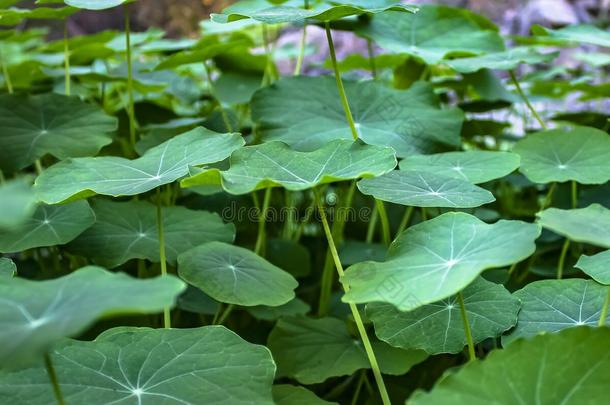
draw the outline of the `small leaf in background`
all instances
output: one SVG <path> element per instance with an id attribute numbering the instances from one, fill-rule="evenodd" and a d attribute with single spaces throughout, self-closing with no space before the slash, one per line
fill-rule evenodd
<path id="1" fill-rule="evenodd" d="M 82 9 L 91 10 L 102 10 L 112 8 L 128 2 L 135 1 L 133 0 L 64 0 L 65 3 L 70 6 Z"/>
<path id="2" fill-rule="evenodd" d="M 590 244 L 607 248 L 610 248 L 610 209 L 606 208 L 599 204 L 592 204 L 585 208 L 573 209 L 567 210 L 555 208 L 549 208 L 537 214 L 541 226 L 572 240 Z"/>
<path id="3" fill-rule="evenodd" d="M 289 190 L 303 190 L 331 182 L 377 176 L 392 170 L 397 164 L 394 152 L 391 148 L 368 145 L 347 140 L 335 140 L 317 150 L 309 152 L 301 152 L 292 150 L 283 142 L 269 142 L 259 145 L 245 147 L 238 150 L 230 157 L 231 167 L 223 172 L 213 168 L 181 181 L 181 186 L 209 185 L 221 184 L 224 190 L 232 194 L 243 194 L 270 187 L 281 186 Z"/>
<path id="4" fill-rule="evenodd" d="M 610 180 L 610 159 L 608 159 L 608 150 L 610 150 L 610 138 L 606 132 L 594 128 L 581 126 L 570 129 L 563 128 L 544 131 L 528 135 L 514 146 L 514 152 L 521 156 L 521 164 L 520 171 L 530 180 L 537 183 L 562 182 L 573 180 L 583 184 L 602 184 Z"/>
<path id="5" fill-rule="evenodd" d="M 221 302 L 245 306 L 265 305 L 270 306 L 280 306 L 292 300 L 295 296 L 294 289 L 298 286 L 298 282 L 288 273 L 270 263 L 250 250 L 220 242 L 210 242 L 196 247 L 178 255 L 178 273 L 181 278 L 190 284 L 198 288 L 216 300 Z"/>
<path id="6" fill-rule="evenodd" d="M 104 200 L 97 200 L 92 203 L 96 218 L 95 224 L 68 245 L 68 251 L 86 257 L 103 266 L 113 268 L 133 259 L 146 259 L 153 262 L 159 262 L 159 247 L 156 206 L 146 201 L 115 202 Z M 166 258 L 169 263 L 174 265 L 179 254 L 203 243 L 213 241 L 232 242 L 235 235 L 235 228 L 233 224 L 225 224 L 217 214 L 203 211 L 194 211 L 181 206 L 163 207 L 163 218 Z"/>
<path id="7" fill-rule="evenodd" d="M 304 384 L 313 384 L 323 382 L 329 378 L 338 376 L 349 375 L 360 369 L 366 369 L 370 368 L 368 360 L 360 339 L 350 336 L 344 321 L 331 317 L 315 319 L 304 317 L 281 318 L 269 335 L 268 346 L 273 354 L 278 367 L 277 377 L 283 376 L 292 378 Z M 378 359 L 381 371 L 387 374 L 401 375 L 407 372 L 412 366 L 425 360 L 427 356 L 425 352 L 418 350 L 405 350 L 394 348 L 380 341 L 373 341 L 372 345 Z"/>
<path id="8" fill-rule="evenodd" d="M 193 404 L 213 403 L 273 405 L 271 392 L 275 367 L 268 349 L 247 342 L 231 331 L 221 326 L 208 326 L 194 329 L 158 329 L 123 327 L 107 330 L 92 342 L 68 340 L 50 354 L 63 395 L 73 404 L 109 404 L 113 403 L 156 404 L 162 403 Z M 26 403 L 32 405 L 46 405 L 53 394 L 44 368 L 39 367 L 10 374 L 0 374 L 0 397 L 14 403 Z"/>
<path id="9" fill-rule="evenodd" d="M 282 384 L 280 385 L 274 385 L 272 391 L 275 404 L 280 405 L 323 405 L 338 404 L 335 402 L 329 402 L 321 399 L 312 392 L 303 387 L 286 384 Z"/>
<path id="10" fill-rule="evenodd" d="M 512 70 L 523 64 L 531 65 L 550 62 L 558 56 L 559 52 L 543 53 L 532 47 L 518 47 L 499 52 L 489 53 L 484 55 L 466 58 L 459 58 L 446 61 L 445 63 L 455 70 L 461 73 L 471 73 L 482 69 L 503 70 Z"/>
<path id="11" fill-rule="evenodd" d="M 454 108 L 440 108 L 439 100 L 429 83 L 417 82 L 407 90 L 395 90 L 373 81 L 358 82 L 345 80 L 344 85 L 357 131 L 364 142 L 372 145 L 391 146 L 401 158 L 417 153 L 429 153 L 441 148 L 458 147 L 461 127 L 464 117 L 461 110 Z M 278 140 L 286 143 L 296 150 L 315 150 L 336 139 L 353 139 L 333 76 L 282 78 L 273 84 L 256 92 L 252 99 L 252 118 L 258 125 L 258 130 L 264 141 Z"/>
<path id="12" fill-rule="evenodd" d="M 583 24 L 571 24 L 556 30 L 537 25 L 533 26 L 532 29 L 533 33 L 543 38 L 547 36 L 554 40 L 559 40 L 559 42 L 568 45 L 591 44 L 610 48 L 610 33 L 600 28 L 593 25 Z"/>
<path id="13" fill-rule="evenodd" d="M 600 284 L 610 285 L 610 249 L 591 256 L 583 255 L 581 256 L 575 266 L 591 277 Z"/>
<path id="14" fill-rule="evenodd" d="M 425 171 L 478 184 L 504 177 L 511 173 L 519 167 L 520 159 L 517 154 L 505 152 L 479 151 L 466 151 L 464 152 L 451 152 L 428 155 L 421 155 L 409 156 L 400 161 L 400 169 L 407 171 Z"/>
<path id="15" fill-rule="evenodd" d="M 140 158 L 131 160 L 120 157 L 108 156 L 93 158 L 79 158 L 65 160 L 45 170 L 37 179 L 35 185 L 39 198 L 46 203 L 58 203 L 71 199 L 87 197 L 96 193 L 113 196 L 136 195 L 153 189 L 159 186 L 170 183 L 188 174 L 190 167 L 222 161 L 235 150 L 242 146 L 244 142 L 239 134 L 219 134 L 203 128 L 197 128 L 186 133 L 177 136 L 149 150 Z"/>
<path id="16" fill-rule="evenodd" d="M 544 280 L 532 282 L 513 294 L 522 301 L 522 308 L 519 314 L 517 326 L 510 334 L 504 336 L 502 340 L 505 345 L 519 338 L 528 337 L 547 332 L 556 332 L 564 329 L 582 325 L 597 326 L 605 298 L 608 292 L 608 287 L 599 284 L 592 280 L 578 279 L 567 279 L 563 280 Z M 606 320 L 610 321 L 610 314 Z"/>
<path id="17" fill-rule="evenodd" d="M 247 307 L 247 310 L 252 316 L 259 320 L 274 321 L 283 317 L 302 315 L 306 315 L 310 310 L 310 306 L 299 298 L 295 298 L 284 305 L 276 306 L 277 307 L 260 305 L 262 306 Z"/>
<path id="18" fill-rule="evenodd" d="M 548 334 L 529 339 L 522 339 L 510 345 L 504 350 L 493 351 L 485 360 L 466 364 L 458 371 L 448 375 L 437 383 L 429 393 L 418 391 L 409 399 L 409 403 L 415 405 L 452 405 L 465 403 L 474 404 L 491 404 L 512 405 L 517 403 L 524 404 L 557 404 L 572 405 L 605 403 L 607 399 L 607 388 L 610 383 L 610 374 L 605 372 L 610 366 L 610 329 L 581 327 L 564 331 L 557 334 Z"/>
<path id="19" fill-rule="evenodd" d="M 22 178 L 12 180 L 0 185 L 0 229 L 1 231 L 14 229 L 27 221 L 33 214 L 36 208 L 36 197 L 28 181 Z"/>
<path id="20" fill-rule="evenodd" d="M 402 311 L 408 311 L 441 300 L 457 293 L 473 282 L 482 271 L 491 268 L 505 266 L 525 259 L 535 251 L 535 240 L 541 233 L 540 227 L 536 225 L 514 220 L 502 220 L 492 224 L 487 224 L 472 215 L 461 213 L 447 213 L 409 228 L 400 235 L 391 245 L 385 262 L 365 262 L 354 265 L 347 269 L 342 281 L 351 289 L 343 296 L 343 301 L 352 303 L 385 302 L 392 304 Z"/>
<path id="21" fill-rule="evenodd" d="M 19 226 L 10 231 L 0 233 L 0 253 L 11 253 L 23 251 L 31 248 L 62 245 L 71 241 L 96 222 L 94 212 L 86 201 L 77 201 L 64 205 L 39 205 L 32 217 Z"/>
<path id="22" fill-rule="evenodd" d="M 55 343 L 64 337 L 78 335 L 100 318 L 116 315 L 161 312 L 165 307 L 172 306 L 176 298 L 185 287 L 184 283 L 172 276 L 159 277 L 154 279 L 138 280 L 121 273 L 115 274 L 98 267 L 91 266 L 82 268 L 64 277 L 46 281 L 32 281 L 19 278 L 0 278 L 0 363 L 3 368 L 19 368 L 42 360 L 42 355 Z"/>
<path id="23" fill-rule="evenodd" d="M 495 197 L 490 192 L 467 181 L 429 172 L 407 171 L 393 171 L 382 176 L 370 179 L 365 179 L 358 182 L 358 188 L 364 195 L 371 195 L 379 200 L 410 206 L 423 207 L 435 207 L 468 208 L 477 207 L 495 201 Z"/>
<path id="24" fill-rule="evenodd" d="M 463 350 L 467 343 L 459 305 L 456 295 L 435 303 L 429 304 L 409 312 L 401 312 L 390 304 L 382 303 L 368 304 L 366 310 L 367 316 L 374 324 L 377 337 L 395 347 L 406 349 L 421 349 L 430 354 L 457 353 Z M 475 345 L 488 338 L 497 337 L 517 323 L 517 315 L 521 306 L 518 298 L 514 297 L 501 285 L 495 284 L 480 277 L 463 290 L 464 302 Z"/>

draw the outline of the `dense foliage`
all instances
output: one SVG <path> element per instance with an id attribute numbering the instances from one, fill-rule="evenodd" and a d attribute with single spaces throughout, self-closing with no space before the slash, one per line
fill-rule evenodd
<path id="1" fill-rule="evenodd" d="M 159 29 L 130 34 L 128 0 L 38 0 L 35 9 L 19 8 L 20 0 L 0 0 L 0 56 L 3 93 L 0 101 L 0 402 L 8 404 L 286 404 L 532 404 L 605 404 L 610 380 L 610 314 L 610 143 L 607 107 L 610 32 L 592 25 L 532 29 L 532 36 L 505 38 L 490 20 L 466 10 L 440 6 L 416 7 L 384 0 L 342 2 L 242 0 L 203 23 L 201 39 L 167 39 Z M 108 32 L 49 41 L 45 29 L 21 29 L 23 20 L 66 20 L 80 9 L 99 10 L 119 6 L 125 9 L 125 32 Z M 353 54 L 337 60 L 333 38 L 339 31 L 367 47 L 369 55 Z M 302 32 L 300 46 L 280 45 L 278 39 L 286 28 Z M 316 29 L 325 31 L 328 49 L 315 50 L 307 35 Z M 329 51 L 329 59 L 320 66 L 303 66 L 306 54 Z"/>

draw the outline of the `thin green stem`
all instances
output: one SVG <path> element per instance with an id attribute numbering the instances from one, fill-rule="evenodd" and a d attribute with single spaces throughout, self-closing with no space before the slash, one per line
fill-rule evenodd
<path id="1" fill-rule="evenodd" d="M 37 159 L 35 162 L 35 167 L 37 175 L 40 176 L 42 174 L 43 170 L 43 168 L 40 159 Z"/>
<path id="2" fill-rule="evenodd" d="M 366 240 L 365 238 L 366 243 L 371 243 L 373 239 L 379 215 L 378 216 L 378 212 L 377 205 L 375 204 L 372 211 L 371 217 L 368 223 L 367 229 Z"/>
<path id="3" fill-rule="evenodd" d="M 301 74 L 302 68 L 305 52 L 307 40 L 307 24 L 303 25 L 303 30 L 301 36 L 299 50 L 293 74 L 294 76 L 298 76 Z"/>
<path id="4" fill-rule="evenodd" d="M 272 59 L 272 54 L 269 37 L 268 33 L 267 24 L 263 23 L 261 27 L 262 27 L 262 36 L 264 44 L 265 51 L 266 57 L 266 62 L 265 69 L 262 81 L 262 86 L 273 82 L 272 71 L 271 73 Z"/>
<path id="5" fill-rule="evenodd" d="M 603 305 L 598 323 L 598 326 L 601 327 L 605 326 L 606 320 L 608 313 L 608 308 L 610 305 L 610 286 L 608 286 L 607 289 L 608 291 Z"/>
<path id="6" fill-rule="evenodd" d="M 47 352 L 44 357 L 44 361 L 46 370 L 50 381 L 51 382 L 56 400 L 59 405 L 66 405 L 58 382 L 57 376 L 50 356 Z"/>
<path id="7" fill-rule="evenodd" d="M 349 306 L 354 319 L 368 358 L 371 367 L 376 380 L 381 398 L 384 405 L 391 405 L 388 393 L 376 357 L 360 314 L 356 305 L 350 302 Z M 336 248 L 331 230 L 327 220 L 325 212 L 319 196 L 316 193 L 316 202 L 328 244 L 330 250 L 334 260 L 337 272 L 340 278 L 344 276 L 343 268 Z M 342 284 L 345 291 L 349 290 L 348 286 Z"/>
<path id="8" fill-rule="evenodd" d="M 554 192 L 555 191 L 557 187 L 557 183 L 553 182 L 550 187 L 548 192 L 542 204 L 541 209 L 545 209 L 551 205 Z"/>
<path id="9" fill-rule="evenodd" d="M 357 404 L 359 399 L 360 393 L 364 384 L 364 381 L 366 377 L 366 370 L 361 370 L 360 376 L 359 378 L 352 398 L 351 405 L 355 405 Z"/>
<path id="10" fill-rule="evenodd" d="M 160 188 L 158 187 L 156 191 L 156 203 L 157 223 L 159 246 L 159 255 L 161 271 L 161 276 L 166 276 L 167 274 L 166 252 L 165 248 L 164 227 L 162 205 L 162 201 Z M 171 328 L 171 316 L 169 308 L 164 308 L 163 313 L 164 328 Z"/>
<path id="11" fill-rule="evenodd" d="M 412 206 L 408 206 L 405 210 L 405 212 L 401 221 L 399 225 L 398 229 L 396 233 L 396 237 L 398 237 L 407 227 L 414 211 L 414 207 Z"/>
<path id="12" fill-rule="evenodd" d="M 358 131 L 352 115 L 347 97 L 345 91 L 337 61 L 332 35 L 329 22 L 326 22 L 325 26 L 328 43 L 330 54 L 335 76 L 337 86 L 343 107 L 348 123 L 352 133 L 353 139 L 357 140 L 359 137 Z"/>
<path id="13" fill-rule="evenodd" d="M 469 357 L 469 361 L 473 361 L 477 359 L 476 358 L 475 349 L 470 326 L 468 319 L 465 305 L 462 292 L 460 291 L 457 296 L 460 308 L 461 318 L 462 318 L 465 335 L 467 342 Z"/>
<path id="14" fill-rule="evenodd" d="M 421 219 L 422 221 L 426 221 L 428 218 L 427 211 L 425 207 L 421 207 Z"/>
<path id="15" fill-rule="evenodd" d="M 570 244 L 570 240 L 566 238 L 562 247 L 562 248 L 558 262 L 557 269 L 557 279 L 562 279 L 565 261 Z"/>
<path id="16" fill-rule="evenodd" d="M 573 209 L 577 208 L 578 204 L 578 188 L 577 183 L 576 181 L 572 181 L 571 184 L 571 201 L 572 207 Z"/>
<path id="17" fill-rule="evenodd" d="M 2 69 L 2 72 L 7 89 L 7 90 L 9 94 L 13 94 L 13 87 L 9 72 L 8 71 L 8 67 L 5 60 L 4 56 L 1 52 L 1 49 L 0 51 L 0 61 Z"/>
<path id="18" fill-rule="evenodd" d="M 124 10 L 126 50 L 126 58 L 128 75 L 127 80 L 128 104 L 127 113 L 128 111 L 130 142 L 133 149 L 136 143 L 135 107 L 134 104 L 133 76 L 132 53 L 130 33 L 130 21 L 129 6 L 124 4 Z"/>
<path id="19" fill-rule="evenodd" d="M 210 93 L 218 103 L 222 119 L 225 126 L 225 130 L 228 132 L 234 132 L 228 116 L 217 94 L 214 83 L 213 83 L 210 71 L 206 61 L 204 61 L 203 64 L 206 77 L 208 85 L 208 89 Z"/>
<path id="20" fill-rule="evenodd" d="M 372 76 L 374 80 L 377 80 L 377 71 L 373 46 L 371 39 L 367 39 L 367 48 L 369 61 L 371 70 Z"/>
<path id="21" fill-rule="evenodd" d="M 70 64 L 70 53 L 68 39 L 68 17 L 64 21 L 64 59 L 65 81 L 65 92 L 66 96 L 71 96 L 71 87 Z"/>
<path id="22" fill-rule="evenodd" d="M 264 256 L 264 248 L 266 241 L 266 222 L 270 201 L 272 188 L 268 187 L 265 191 L 262 208 L 261 208 L 259 217 L 257 237 L 255 247 L 255 253 L 259 255 Z"/>
<path id="23" fill-rule="evenodd" d="M 512 81 L 518 93 L 523 100 L 530 111 L 535 118 L 543 129 L 547 129 L 547 126 L 544 121 L 535 109 L 527 96 L 524 92 L 513 70 L 509 70 L 509 74 Z"/>
<path id="24" fill-rule="evenodd" d="M 225 309 L 222 314 L 217 320 L 217 325 L 222 325 L 226 320 L 233 310 L 235 306 L 233 304 L 229 304 Z"/>
<path id="25" fill-rule="evenodd" d="M 375 201 L 379 214 L 381 224 L 382 236 L 382 240 L 385 245 L 389 246 L 391 242 L 391 233 L 389 219 L 383 201 L 375 199 Z"/>

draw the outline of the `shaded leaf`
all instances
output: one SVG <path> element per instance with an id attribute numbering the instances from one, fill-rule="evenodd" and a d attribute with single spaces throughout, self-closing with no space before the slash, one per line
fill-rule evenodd
<path id="1" fill-rule="evenodd" d="M 330 402 L 323 400 L 310 391 L 303 387 L 286 384 L 282 384 L 280 385 L 274 385 L 272 391 L 274 400 L 277 405 L 313 405 L 338 404 L 335 402 Z"/>
<path id="2" fill-rule="evenodd" d="M 299 298 L 295 298 L 287 303 L 276 307 L 264 306 L 256 306 L 247 308 L 248 312 L 254 317 L 260 320 L 273 321 L 282 317 L 302 315 L 306 315 L 310 310 L 310 306 Z"/>
<path id="3" fill-rule="evenodd" d="M 0 230 L 13 229 L 21 225 L 29 219 L 33 214 L 36 208 L 36 198 L 28 181 L 24 179 L 15 179 L 0 185 Z"/>
<path id="4" fill-rule="evenodd" d="M 504 70 L 512 70 L 523 64 L 531 65 L 550 62 L 558 56 L 558 52 L 548 53 L 541 53 L 536 48 L 528 47 L 518 47 L 499 52 L 495 52 L 473 57 L 448 60 L 445 63 L 455 70 L 461 73 L 470 73 L 475 72 L 481 69 Z"/>
<path id="5" fill-rule="evenodd" d="M 17 273 L 17 269 L 15 264 L 12 260 L 8 258 L 0 257 L 0 278 L 10 278 L 14 277 Z"/>
<path id="6" fill-rule="evenodd" d="M 539 36 L 548 36 L 554 40 L 558 40 L 566 44 L 588 44 L 606 47 L 610 47 L 610 33 L 606 30 L 604 30 L 592 25 L 582 24 L 578 25 L 572 24 L 560 29 L 554 30 L 542 26 L 536 25 L 532 28 L 533 33 Z"/>

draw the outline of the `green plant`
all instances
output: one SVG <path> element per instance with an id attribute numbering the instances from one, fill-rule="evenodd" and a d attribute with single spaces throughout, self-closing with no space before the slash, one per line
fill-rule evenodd
<path id="1" fill-rule="evenodd" d="M 467 10 L 441 6 L 416 7 L 388 1 L 240 1 L 203 23 L 201 39 L 166 39 L 162 31 L 130 32 L 129 0 L 40 0 L 34 9 L 19 9 L 19 0 L 0 1 L 0 56 L 3 93 L 0 97 L 0 347 L 0 399 L 17 404 L 196 404 L 399 403 L 428 404 L 472 402 L 562 404 L 605 403 L 609 365 L 610 247 L 610 123 L 607 112 L 557 108 L 563 97 L 607 101 L 603 53 L 578 58 L 592 67 L 568 69 L 553 65 L 559 49 L 584 44 L 610 49 L 610 33 L 595 26 L 583 25 L 554 30 L 534 26 L 531 36 L 507 41 L 492 22 Z M 98 10 L 118 6 L 125 8 L 125 31 L 69 38 L 65 20 L 80 9 Z M 315 26 L 325 32 L 329 59 L 321 65 L 333 73 L 307 77 L 308 34 Z M 25 19 L 58 19 L 64 21 L 64 38 L 48 42 L 45 30 L 16 28 Z M 366 55 L 338 56 L 334 40 L 338 31 L 366 39 Z M 295 49 L 277 47 L 280 31 L 292 25 L 303 31 Z M 282 77 L 277 61 L 295 63 Z"/>

